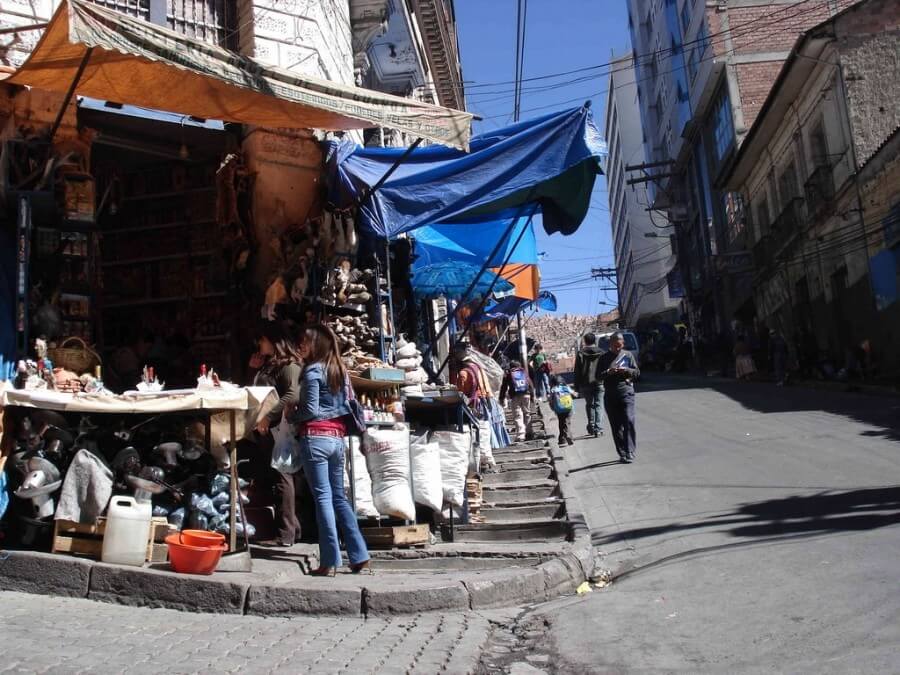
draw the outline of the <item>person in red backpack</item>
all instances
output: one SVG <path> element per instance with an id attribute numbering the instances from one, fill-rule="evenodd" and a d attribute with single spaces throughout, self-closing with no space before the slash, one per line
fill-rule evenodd
<path id="1" fill-rule="evenodd" d="M 530 440 L 534 437 L 532 425 L 531 410 L 535 393 L 534 386 L 526 370 L 520 362 L 513 360 L 505 373 L 500 392 L 500 402 L 503 406 L 508 399 L 512 402 L 515 417 L 516 431 L 516 441 Z"/>

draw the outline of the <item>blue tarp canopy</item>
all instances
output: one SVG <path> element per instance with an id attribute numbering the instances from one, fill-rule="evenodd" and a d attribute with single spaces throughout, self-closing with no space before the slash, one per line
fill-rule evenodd
<path id="1" fill-rule="evenodd" d="M 415 242 L 413 270 L 423 266 L 446 261 L 457 261 L 482 266 L 499 241 L 506 236 L 506 243 L 487 264 L 488 268 L 501 267 L 509 255 L 508 264 L 536 264 L 538 259 L 535 235 L 529 214 L 517 217 L 520 209 L 511 209 L 494 215 L 474 217 L 463 222 L 428 225 L 416 229 L 412 236 Z M 506 234 L 514 218 L 516 222 L 508 237 Z"/>
<path id="2" fill-rule="evenodd" d="M 547 115 L 482 134 L 471 139 L 469 153 L 438 146 L 413 149 L 385 183 L 360 206 L 359 223 L 363 231 L 388 238 L 428 225 L 464 221 L 533 203 L 539 204 L 547 233 L 572 234 L 586 216 L 595 178 L 600 171 L 599 160 L 606 154 L 606 145 L 594 123 L 589 106 L 579 108 Z M 330 143 L 327 152 L 329 199 L 343 209 L 359 202 L 405 152 L 405 148 L 364 148 L 345 141 Z"/>
<path id="3" fill-rule="evenodd" d="M 557 307 L 557 299 L 550 291 L 541 291 L 535 301 L 516 297 L 508 297 L 501 300 L 492 306 L 486 309 L 479 321 L 485 321 L 498 318 L 506 318 L 514 316 L 520 311 L 525 310 L 532 306 L 547 311 L 556 311 Z"/>

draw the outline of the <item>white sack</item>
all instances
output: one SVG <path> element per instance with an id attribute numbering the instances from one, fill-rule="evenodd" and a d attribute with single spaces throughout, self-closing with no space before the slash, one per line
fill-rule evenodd
<path id="1" fill-rule="evenodd" d="M 467 353 L 467 357 L 473 361 L 479 366 L 495 396 L 499 396 L 504 376 L 504 371 L 496 361 L 491 357 L 471 348 Z"/>
<path id="2" fill-rule="evenodd" d="M 423 368 L 419 367 L 415 370 L 405 372 L 405 384 L 423 384 L 427 382 L 428 378 L 427 372 Z"/>
<path id="3" fill-rule="evenodd" d="M 417 438 L 413 439 L 410 446 L 410 454 L 413 477 L 413 489 L 415 502 L 428 507 L 436 511 L 440 511 L 443 500 L 440 445 L 435 442 L 428 442 L 427 434 Z"/>
<path id="4" fill-rule="evenodd" d="M 432 441 L 439 444 L 443 495 L 445 501 L 457 506 L 463 506 L 465 493 L 465 482 L 469 465 L 469 458 L 472 441 L 471 433 L 442 430 L 433 432 Z"/>
<path id="5" fill-rule="evenodd" d="M 422 364 L 422 357 L 418 355 L 415 356 L 412 356 L 398 359 L 395 364 L 396 367 L 407 371 L 414 371 Z"/>
<path id="6" fill-rule="evenodd" d="M 409 428 L 404 425 L 398 425 L 392 429 L 382 429 L 374 428 L 367 430 L 363 438 L 363 449 L 372 481 L 374 506 L 379 513 L 407 520 L 415 520 L 415 508 L 409 484 L 410 469 L 409 452 Z"/>
<path id="7" fill-rule="evenodd" d="M 415 343 L 409 342 L 400 346 L 398 341 L 398 346 L 396 350 L 397 358 L 403 359 L 413 357 L 419 355 L 419 351 Z"/>
<path id="8" fill-rule="evenodd" d="M 479 467 L 493 468 L 496 464 L 493 456 L 491 442 L 491 423 L 487 420 L 479 420 L 478 425 L 479 433 L 478 438 L 479 456 Z"/>
<path id="9" fill-rule="evenodd" d="M 356 438 L 345 438 L 345 445 L 348 449 L 352 463 L 354 480 L 355 510 L 358 517 L 379 517 L 379 514 L 373 503 L 372 485 L 365 458 L 362 453 L 361 442 Z M 344 488 L 349 501 L 350 498 L 350 488 L 349 472 L 345 464 Z"/>

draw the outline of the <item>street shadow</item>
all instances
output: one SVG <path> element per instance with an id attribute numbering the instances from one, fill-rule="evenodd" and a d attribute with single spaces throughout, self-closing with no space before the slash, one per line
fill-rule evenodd
<path id="1" fill-rule="evenodd" d="M 900 485 L 844 491 L 832 491 L 806 495 L 744 503 L 732 511 L 689 522 L 628 529 L 605 535 L 599 531 L 591 533 L 594 545 L 605 545 L 622 540 L 631 541 L 708 528 L 742 538 L 785 536 L 803 536 L 845 532 L 867 531 L 900 523 Z"/>
<path id="2" fill-rule="evenodd" d="M 900 398 L 811 388 L 802 386 L 777 387 L 773 383 L 730 381 L 719 378 L 706 378 L 699 376 L 662 374 L 654 373 L 641 379 L 637 386 L 638 394 L 644 393 L 698 389 L 712 390 L 727 396 L 747 409 L 764 414 L 809 411 L 819 411 L 848 418 L 874 428 L 860 432 L 862 436 L 882 438 L 900 442 Z"/>
<path id="3" fill-rule="evenodd" d="M 575 473 L 592 469 L 597 468 L 616 465 L 617 466 L 623 464 L 618 460 L 612 460 L 603 462 L 591 464 L 584 466 L 569 469 L 569 473 Z"/>

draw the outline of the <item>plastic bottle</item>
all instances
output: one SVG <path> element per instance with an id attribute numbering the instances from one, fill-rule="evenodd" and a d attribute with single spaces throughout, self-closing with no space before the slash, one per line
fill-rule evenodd
<path id="1" fill-rule="evenodd" d="M 132 496 L 113 496 L 108 509 L 107 520 L 102 549 L 101 560 L 106 563 L 140 566 L 145 563 L 152 517 L 152 506 L 150 501 L 138 501 Z"/>

